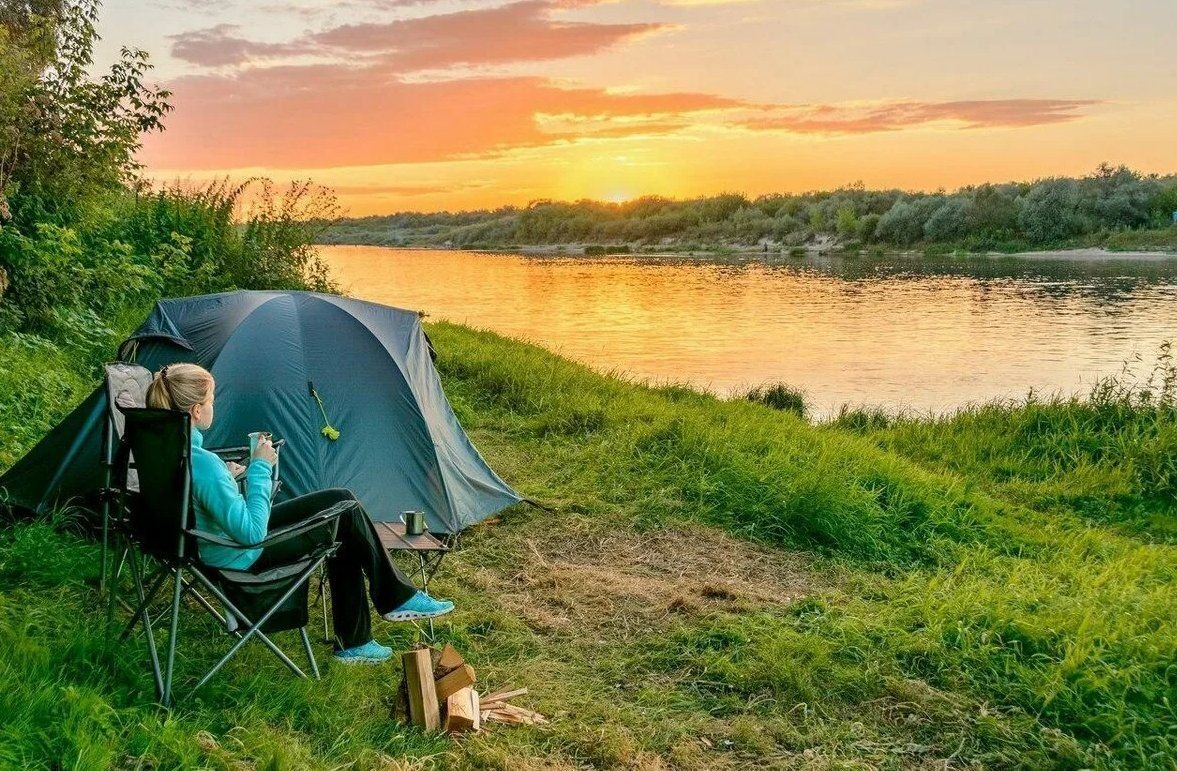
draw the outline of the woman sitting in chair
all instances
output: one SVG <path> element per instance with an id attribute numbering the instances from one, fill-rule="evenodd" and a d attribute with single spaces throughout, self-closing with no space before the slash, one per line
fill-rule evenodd
<path id="1" fill-rule="evenodd" d="M 213 423 L 215 382 L 211 373 L 195 364 L 180 363 L 162 367 L 148 388 L 146 399 L 148 407 L 186 412 L 191 416 L 192 457 L 191 466 L 193 499 L 197 527 L 244 544 L 240 549 L 201 542 L 199 549 L 201 560 L 212 567 L 260 571 L 301 556 L 323 543 L 324 534 L 316 531 L 264 549 L 246 547 L 265 538 L 268 529 L 292 525 L 343 500 L 354 500 L 354 495 L 347 489 L 329 489 L 305 495 L 271 506 L 271 475 L 278 456 L 269 438 L 261 438 L 246 471 L 247 494 L 242 496 L 234 479 L 243 471 L 239 464 L 225 462 L 202 446 L 202 431 Z M 372 639 L 370 616 L 364 596 L 365 575 L 372 604 L 385 620 L 398 621 L 432 618 L 452 611 L 454 603 L 435 599 L 415 587 L 393 563 L 382 546 L 368 514 L 358 505 L 339 518 L 336 539 L 342 547 L 326 562 L 332 597 L 334 630 L 340 646 L 334 657 L 341 662 L 382 662 L 392 657 L 392 650 Z"/>

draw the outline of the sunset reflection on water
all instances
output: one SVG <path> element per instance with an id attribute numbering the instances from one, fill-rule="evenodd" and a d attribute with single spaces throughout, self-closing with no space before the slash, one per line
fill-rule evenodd
<path id="1" fill-rule="evenodd" d="M 725 395 L 768 381 L 783 381 L 803 389 L 819 416 L 847 403 L 942 411 L 970 402 L 1025 395 L 1030 388 L 1043 392 L 1084 390 L 1095 377 L 1119 372 L 1124 362 L 1140 354 L 1149 368 L 1162 341 L 1177 336 L 1177 261 L 1086 263 L 983 258 L 957 261 L 907 258 L 801 259 L 782 257 L 709 262 L 640 258 L 531 257 L 454 251 L 391 250 L 378 247 L 326 247 L 322 252 L 345 289 L 357 297 L 427 312 L 431 319 L 444 319 L 531 341 L 604 371 L 616 371 L 659 382 L 684 382 Z"/>

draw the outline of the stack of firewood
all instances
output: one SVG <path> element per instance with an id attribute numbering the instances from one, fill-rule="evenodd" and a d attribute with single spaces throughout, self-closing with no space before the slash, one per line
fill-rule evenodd
<path id="1" fill-rule="evenodd" d="M 447 644 L 441 651 L 424 646 L 403 654 L 404 674 L 400 695 L 401 710 L 411 723 L 429 731 L 443 730 L 451 734 L 479 731 L 487 721 L 534 725 L 548 723 L 542 714 L 508 703 L 509 699 L 527 694 L 527 689 L 503 689 L 482 697 L 473 689 L 476 679 L 474 670 L 451 645 Z"/>

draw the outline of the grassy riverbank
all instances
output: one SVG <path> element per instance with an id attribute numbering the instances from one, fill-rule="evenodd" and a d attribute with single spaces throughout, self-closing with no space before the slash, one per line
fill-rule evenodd
<path id="1" fill-rule="evenodd" d="M 297 682 L 259 650 L 238 661 L 194 700 L 169 713 L 153 708 L 143 640 L 120 647 L 104 644 L 94 586 L 97 549 L 75 533 L 68 513 L 53 522 L 11 524 L 0 537 L 0 765 L 81 767 L 656 768 L 1171 767 L 1177 748 L 1174 660 L 1177 656 L 1177 552 L 1172 544 L 1177 418 L 1165 385 L 1101 392 L 1092 401 L 985 407 L 937 423 L 856 413 L 819 427 L 755 403 L 719 401 L 684 388 L 650 388 L 607 378 L 536 348 L 454 325 L 432 325 L 447 392 L 479 448 L 510 482 L 553 506 L 551 513 L 521 507 L 473 530 L 438 578 L 437 589 L 460 606 L 442 633 L 466 652 L 487 686 L 529 686 L 531 705 L 554 719 L 547 729 L 501 727 L 456 743 L 420 735 L 387 719 L 387 704 L 400 673 L 396 666 L 357 670 L 328 665 L 323 683 Z M 91 387 L 94 357 L 44 353 L 5 337 L 0 385 L 0 467 L 7 466 Z M 180 672 L 195 673 L 219 651 L 213 629 L 196 620 L 181 643 Z M 407 648 L 410 630 L 380 624 L 380 637 Z"/>

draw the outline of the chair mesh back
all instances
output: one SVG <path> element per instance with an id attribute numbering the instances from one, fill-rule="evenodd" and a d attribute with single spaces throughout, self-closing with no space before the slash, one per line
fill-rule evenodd
<path id="1" fill-rule="evenodd" d="M 145 408 L 131 408 L 123 411 L 126 420 L 120 463 L 125 470 L 127 464 L 128 450 L 138 473 L 139 493 L 130 499 L 130 525 L 132 532 L 145 551 L 157 556 L 179 557 L 182 531 L 188 525 L 190 485 L 190 416 L 185 413 Z"/>
<path id="2" fill-rule="evenodd" d="M 142 366 L 121 362 L 105 364 L 105 386 L 107 398 L 107 419 L 113 432 L 113 445 L 117 445 L 124 433 L 125 419 L 122 411 L 129 408 L 141 408 L 146 406 L 146 391 L 153 378 L 152 372 Z M 132 467 L 128 472 L 125 488 L 135 493 L 139 490 L 136 470 Z"/>

